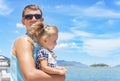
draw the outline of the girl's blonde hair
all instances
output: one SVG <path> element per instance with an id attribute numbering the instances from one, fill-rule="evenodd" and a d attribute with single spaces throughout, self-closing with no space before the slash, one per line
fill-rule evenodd
<path id="1" fill-rule="evenodd" d="M 33 39 L 37 42 L 39 41 L 41 37 L 47 38 L 54 34 L 57 34 L 58 32 L 58 28 L 55 26 L 50 25 L 52 26 L 49 25 L 45 25 L 41 22 L 36 22 L 36 23 L 32 25 L 32 26 L 28 32 L 28 33 L 31 37 Z"/>

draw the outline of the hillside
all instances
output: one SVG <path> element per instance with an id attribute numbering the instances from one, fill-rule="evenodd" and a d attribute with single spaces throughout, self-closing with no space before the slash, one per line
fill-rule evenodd
<path id="1" fill-rule="evenodd" d="M 88 67 L 88 66 L 79 62 L 73 61 L 68 61 L 62 60 L 58 60 L 58 65 L 65 66 L 73 66 L 84 67 Z"/>
<path id="2" fill-rule="evenodd" d="M 116 65 L 115 67 L 120 67 L 120 65 Z"/>

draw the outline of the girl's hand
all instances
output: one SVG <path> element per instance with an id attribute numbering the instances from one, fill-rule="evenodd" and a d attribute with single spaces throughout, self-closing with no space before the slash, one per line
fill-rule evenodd
<path id="1" fill-rule="evenodd" d="M 60 70 L 65 69 L 65 67 L 59 66 L 56 68 Z"/>
<path id="2" fill-rule="evenodd" d="M 59 70 L 59 74 L 61 75 L 65 75 L 67 72 L 67 70 L 65 69 L 61 70 Z"/>

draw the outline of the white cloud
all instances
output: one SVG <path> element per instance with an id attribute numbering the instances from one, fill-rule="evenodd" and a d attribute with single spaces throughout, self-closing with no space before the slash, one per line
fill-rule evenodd
<path id="1" fill-rule="evenodd" d="M 10 14 L 13 10 L 7 6 L 9 5 L 5 4 L 7 3 L 3 1 L 5 0 L 0 0 L 0 15 L 6 15 Z"/>
<path id="2" fill-rule="evenodd" d="M 120 41 L 119 43 L 120 39 L 87 39 L 89 40 L 85 40 L 83 44 L 83 48 L 84 52 L 85 52 L 90 55 L 95 56 L 99 56 L 103 57 L 113 53 L 114 54 L 116 50 L 120 49 Z"/>
<path id="3" fill-rule="evenodd" d="M 111 55 L 111 54 L 120 53 L 119 48 L 120 50 L 120 36 L 119 38 L 120 33 L 103 34 L 96 34 L 90 33 L 83 31 L 76 30 L 72 30 L 72 32 L 70 33 L 67 32 L 61 33 L 61 35 L 60 39 L 64 40 L 63 41 L 63 42 L 58 44 L 56 47 L 56 48 L 60 48 L 65 51 L 66 49 L 70 50 L 70 48 L 72 48 L 77 51 L 87 54 L 91 56 L 104 57 Z M 77 44 L 79 43 L 82 42 L 82 44 L 80 45 Z M 68 43 L 64 43 L 64 41 L 66 42 Z M 75 39 L 77 42 L 74 41 Z M 70 40 L 74 40 L 72 41 Z"/>
<path id="4" fill-rule="evenodd" d="M 59 35 L 58 41 L 68 41 L 77 37 L 80 39 L 80 38 L 84 38 L 89 37 L 87 38 L 92 37 L 94 37 L 94 34 L 83 31 L 76 30 L 72 28 L 71 31 L 72 32 L 60 32 Z"/>
<path id="5" fill-rule="evenodd" d="M 20 34 L 20 33 L 17 29 L 15 32 L 16 34 Z"/>
<path id="6" fill-rule="evenodd" d="M 62 44 L 57 44 L 56 48 L 64 48 L 68 47 L 68 44 L 66 43 L 60 43 Z"/>
<path id="7" fill-rule="evenodd" d="M 71 30 L 75 36 L 73 37 L 77 36 L 82 37 L 93 37 L 95 35 L 93 34 L 88 32 L 76 30 L 72 28 Z"/>
<path id="8" fill-rule="evenodd" d="M 24 25 L 20 23 L 16 23 L 16 27 L 20 28 L 24 28 Z"/>
<path id="9" fill-rule="evenodd" d="M 90 17 L 95 17 L 108 18 L 120 18 L 120 13 L 118 12 L 113 11 L 108 9 L 102 8 L 95 6 L 91 6 L 91 7 L 84 9 L 83 12 L 84 14 L 82 15 Z"/>
<path id="10" fill-rule="evenodd" d="M 105 5 L 104 0 L 96 2 L 96 5 L 104 5 L 104 3 Z"/>
<path id="11" fill-rule="evenodd" d="M 60 13 L 68 16 L 70 15 L 71 16 L 76 16 L 78 18 L 93 17 L 108 18 L 120 18 L 120 13 L 117 11 L 110 9 L 104 7 L 104 3 L 105 5 L 104 1 L 98 1 L 100 2 L 96 2 L 94 5 L 87 7 L 83 7 L 75 5 L 67 5 L 69 6 L 60 5 L 49 7 L 51 6 L 47 7 L 44 8 L 47 10 L 46 8 L 47 8 L 52 12 L 56 13 Z M 74 10 L 72 13 L 71 10 Z M 100 5 L 102 6 L 97 6 Z"/>
<path id="12" fill-rule="evenodd" d="M 0 50 L 0 54 L 2 52 L 1 48 Z"/>
<path id="13" fill-rule="evenodd" d="M 97 56 L 103 57 L 106 56 L 110 56 L 108 55 L 113 54 L 117 53 L 115 52 L 120 53 L 119 48 L 120 50 L 120 36 L 119 38 L 120 33 L 116 33 L 112 34 L 113 33 L 109 34 L 96 34 L 88 35 L 87 37 L 83 35 L 82 36 L 81 40 L 83 43 L 82 47 L 84 52 L 88 54 L 88 55 Z M 80 33 L 79 31 L 78 36 Z"/>
<path id="14" fill-rule="evenodd" d="M 73 19 L 72 22 L 77 26 L 82 27 L 86 27 L 90 24 L 88 22 L 84 20 L 85 21 L 82 21 L 78 19 Z"/>
<path id="15" fill-rule="evenodd" d="M 73 38 L 74 36 L 72 33 L 68 32 L 60 32 L 59 35 L 58 41 L 65 40 L 69 40 Z"/>
<path id="16" fill-rule="evenodd" d="M 113 20 L 108 20 L 108 24 L 111 25 L 112 25 L 116 22 Z"/>
<path id="17" fill-rule="evenodd" d="M 70 42 L 72 43 L 63 43 L 57 44 L 56 49 L 61 48 L 77 48 L 79 46 L 74 42 Z"/>
<path id="18" fill-rule="evenodd" d="M 116 0 L 118 1 L 115 1 L 115 4 L 119 6 L 120 6 L 120 0 Z"/>

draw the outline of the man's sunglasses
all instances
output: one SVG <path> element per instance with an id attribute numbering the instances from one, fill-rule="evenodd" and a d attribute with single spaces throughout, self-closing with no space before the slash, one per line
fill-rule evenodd
<path id="1" fill-rule="evenodd" d="M 24 15 L 23 17 L 28 20 L 32 19 L 33 17 L 33 16 L 37 19 L 41 19 L 42 17 L 42 15 L 40 14 L 26 14 L 28 15 Z"/>

